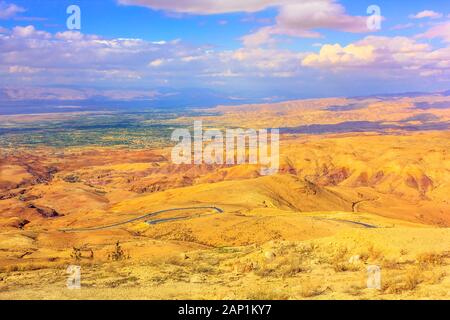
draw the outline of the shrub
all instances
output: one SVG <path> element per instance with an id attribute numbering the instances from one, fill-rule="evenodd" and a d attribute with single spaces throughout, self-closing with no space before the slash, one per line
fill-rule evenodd
<path id="1" fill-rule="evenodd" d="M 81 248 L 73 247 L 70 256 L 73 259 L 78 262 L 79 261 L 83 259 L 87 259 L 92 260 L 94 259 L 94 251 L 91 249 L 85 249 Z"/>
<path id="2" fill-rule="evenodd" d="M 130 259 L 130 255 L 125 253 L 125 252 L 122 248 L 119 241 L 117 241 L 115 245 L 114 250 L 110 253 L 108 255 L 108 259 L 114 261 L 119 261 L 123 260 Z"/>
<path id="3" fill-rule="evenodd" d="M 423 267 L 434 266 L 443 265 L 444 263 L 444 256 L 440 254 L 436 253 L 428 252 L 427 253 L 423 253 L 419 255 L 418 254 L 417 260 L 420 266 Z"/>
<path id="4" fill-rule="evenodd" d="M 76 261 L 80 261 L 82 257 L 81 249 L 79 248 L 74 247 L 72 248 L 72 252 L 70 256 L 70 257 Z"/>
<path id="5" fill-rule="evenodd" d="M 299 294 L 300 292 L 301 297 L 306 298 L 310 298 L 318 296 L 324 293 L 325 291 L 320 286 L 312 284 L 313 283 L 307 282 L 302 285 Z"/>
<path id="6" fill-rule="evenodd" d="M 383 281 L 383 287 L 382 285 L 383 292 L 393 294 L 400 294 L 406 291 L 411 291 L 415 290 L 418 285 L 423 282 L 423 276 L 420 270 L 416 268 L 412 268 L 414 269 L 409 269 L 406 273 L 402 275 L 389 280 Z"/>

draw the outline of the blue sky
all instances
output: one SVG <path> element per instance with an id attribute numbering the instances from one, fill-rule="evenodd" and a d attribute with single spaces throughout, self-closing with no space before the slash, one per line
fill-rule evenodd
<path id="1" fill-rule="evenodd" d="M 351 96 L 400 91 L 436 91 L 450 89 L 450 2 L 436 0 L 407 2 L 403 1 L 329 0 L 230 0 L 226 1 L 202 0 L 52 0 L 0 0 L 0 87 L 10 99 L 40 98 L 44 96 L 61 99 L 88 98 L 93 95 L 129 99 L 145 98 L 154 99 L 187 89 L 206 88 L 236 99 L 258 98 L 265 101 L 309 97 Z M 380 30 L 374 31 L 367 28 L 367 7 L 375 3 L 380 7 L 383 18 Z M 66 8 L 74 4 L 81 8 L 81 30 L 69 31 L 66 26 L 67 15 Z M 27 88 L 28 93 L 20 92 L 21 88 Z"/>
<path id="2" fill-rule="evenodd" d="M 0 24 L 6 27 L 13 27 L 17 25 L 26 26 L 31 23 L 40 29 L 52 32 L 65 31 L 67 15 L 65 10 L 70 5 L 74 4 L 79 5 L 82 10 L 82 33 L 101 35 L 105 37 L 119 37 L 140 38 L 151 41 L 180 38 L 193 44 L 210 44 L 227 49 L 235 49 L 241 46 L 239 38 L 264 25 L 270 24 L 269 19 L 273 21 L 277 14 L 277 8 L 270 8 L 254 13 L 241 12 L 209 15 L 199 14 L 187 14 L 177 13 L 160 10 L 152 10 L 144 7 L 119 5 L 116 0 L 16 0 L 12 2 L 28 10 L 21 16 L 46 19 L 42 21 L 32 19 L 23 21 L 17 20 L 4 21 Z M 391 30 L 393 26 L 411 23 L 410 15 L 431 8 L 435 11 L 450 14 L 450 2 L 439 0 L 405 2 L 400 0 L 387 1 L 359 0 L 340 1 L 350 15 L 366 15 L 367 6 L 377 3 L 382 10 L 382 15 L 386 18 L 383 29 L 378 34 L 387 36 L 400 35 L 413 35 L 422 29 L 418 26 L 404 30 Z M 331 30 L 324 30 L 323 34 L 328 41 L 341 43 L 345 44 L 358 39 L 359 35 L 345 32 L 335 32 Z M 290 45 L 295 48 L 304 48 L 315 43 L 317 39 L 297 39 Z"/>

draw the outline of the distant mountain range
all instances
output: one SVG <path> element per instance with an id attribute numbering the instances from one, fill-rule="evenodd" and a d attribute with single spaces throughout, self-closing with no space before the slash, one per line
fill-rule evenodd
<path id="1" fill-rule="evenodd" d="M 116 111 L 127 110 L 164 109 L 205 108 L 220 105 L 231 105 L 251 103 L 261 103 L 266 100 L 255 98 L 240 98 L 225 94 L 214 90 L 202 88 L 189 88 L 179 89 L 161 88 L 151 91 L 120 91 L 81 89 L 60 89 L 55 92 L 45 88 L 38 91 L 0 89 L 0 114 L 54 113 L 59 112 L 90 111 Z"/>
<path id="2" fill-rule="evenodd" d="M 152 90 L 114 90 L 98 89 L 66 88 L 22 88 L 18 89 L 2 88 L 0 92 L 0 115 L 15 114 L 72 112 L 81 111 L 121 111 L 125 110 L 136 111 L 167 109 L 205 108 L 214 107 L 218 105 L 237 105 L 255 103 L 279 102 L 285 100 L 295 100 L 295 97 L 277 97 L 273 98 L 249 97 L 242 98 L 207 88 L 185 88 L 181 89 L 165 88 L 159 88 Z M 421 92 L 415 92 L 392 94 L 380 94 L 355 97 L 351 99 L 359 100 L 371 98 L 382 99 L 387 99 L 407 97 L 417 97 L 431 95 L 437 95 L 450 96 L 450 90 L 442 92 L 433 93 Z"/>

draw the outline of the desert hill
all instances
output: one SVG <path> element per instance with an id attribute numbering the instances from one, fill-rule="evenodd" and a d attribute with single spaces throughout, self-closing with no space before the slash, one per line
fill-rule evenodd
<path id="1" fill-rule="evenodd" d="M 0 157 L 0 298 L 24 297 L 29 298 L 219 298 L 269 299 L 328 298 L 346 299 L 445 298 L 450 291 L 450 279 L 448 275 L 450 232 L 450 204 L 448 198 L 450 183 L 450 134 L 448 130 L 433 130 L 433 126 L 445 124 L 449 120 L 448 108 L 439 108 L 447 97 L 437 96 L 393 100 L 328 99 L 261 105 L 217 108 L 214 115 L 203 119 L 205 127 L 242 126 L 265 127 L 270 119 L 277 119 L 282 130 L 280 149 L 280 171 L 274 175 L 261 177 L 259 167 L 254 165 L 175 165 L 170 160 L 170 148 L 83 147 L 57 148 L 46 146 L 3 148 Z M 67 291 L 65 270 L 69 264 L 81 265 L 83 270 L 83 290 L 77 293 Z M 302 126 L 314 123 L 322 126 L 335 125 L 345 121 L 380 122 L 364 128 L 326 127 L 325 132 L 307 133 Z M 366 288 L 368 265 L 379 265 L 383 271 L 383 288 L 375 291 Z M 172 120 L 192 124 L 195 117 Z M 156 216 L 134 219 L 160 211 Z"/>

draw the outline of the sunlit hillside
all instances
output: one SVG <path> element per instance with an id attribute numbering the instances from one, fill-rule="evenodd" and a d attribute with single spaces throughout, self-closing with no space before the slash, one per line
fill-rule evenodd
<path id="1" fill-rule="evenodd" d="M 170 158 L 170 148 L 128 149 L 121 147 L 82 147 L 65 149 L 63 153 L 51 147 L 4 149 L 1 158 L 0 242 L 1 298 L 151 298 L 280 299 L 334 298 L 343 299 L 406 298 L 448 298 L 450 279 L 447 272 L 450 257 L 449 244 L 450 206 L 447 195 L 450 190 L 449 131 L 413 130 L 398 128 L 363 132 L 308 134 L 286 130 L 281 139 L 279 173 L 262 177 L 256 165 L 174 165 Z M 63 288 L 68 264 L 82 265 L 83 291 L 71 292 Z M 367 268 L 370 264 L 382 267 L 383 284 L 380 290 L 366 288 Z M 227 118 L 226 113 L 205 123 L 213 126 Z M 293 121 L 289 113 L 285 121 Z"/>

